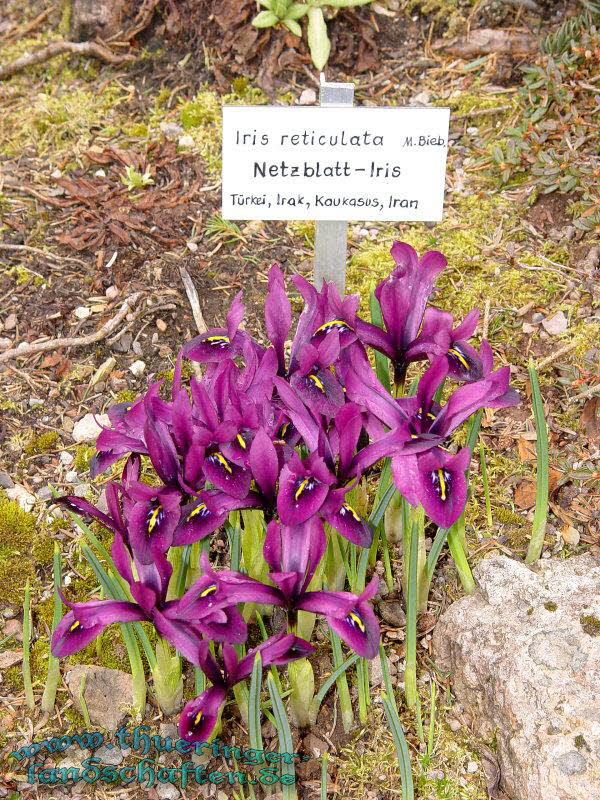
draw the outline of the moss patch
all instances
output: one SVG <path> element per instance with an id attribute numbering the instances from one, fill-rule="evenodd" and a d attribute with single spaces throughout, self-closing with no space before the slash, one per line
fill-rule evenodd
<path id="1" fill-rule="evenodd" d="M 584 632 L 590 636 L 596 637 L 600 636 L 600 619 L 592 615 L 582 615 L 580 618 L 580 623 L 582 628 Z"/>
<path id="2" fill-rule="evenodd" d="M 35 582 L 35 572 L 31 552 L 37 529 L 36 515 L 22 510 L 17 502 L 8 499 L 4 493 L 0 493 L 0 596 L 3 602 L 15 605 L 21 604 L 23 599 L 23 589 L 28 579 L 33 586 Z"/>
<path id="3" fill-rule="evenodd" d="M 32 456 L 42 454 L 56 450 L 60 444 L 60 440 L 58 432 L 53 431 L 49 431 L 37 436 L 33 436 L 24 448 L 24 454 L 27 456 Z"/>

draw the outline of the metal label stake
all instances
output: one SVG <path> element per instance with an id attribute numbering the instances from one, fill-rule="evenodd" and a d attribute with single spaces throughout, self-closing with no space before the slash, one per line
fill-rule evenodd
<path id="1" fill-rule="evenodd" d="M 347 232 L 348 224 L 344 221 L 316 221 L 314 272 L 314 283 L 317 289 L 321 288 L 324 281 L 334 282 L 341 294 L 344 292 L 347 254 Z M 354 94 L 354 83 L 329 83 L 324 80 L 324 74 L 321 72 L 320 99 L 320 106 L 341 107 L 353 106 Z"/>

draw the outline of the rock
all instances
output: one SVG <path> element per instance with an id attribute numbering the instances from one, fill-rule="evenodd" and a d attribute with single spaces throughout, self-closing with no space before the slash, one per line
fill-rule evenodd
<path id="1" fill-rule="evenodd" d="M 401 602 L 388 601 L 379 604 L 379 610 L 384 621 L 395 627 L 404 627 L 406 623 L 406 618 Z"/>
<path id="2" fill-rule="evenodd" d="M 49 501 L 52 497 L 52 492 L 50 488 L 45 486 L 39 489 L 36 494 L 38 499 L 42 501 Z"/>
<path id="3" fill-rule="evenodd" d="M 83 761 L 91 758 L 92 753 L 88 750 L 82 749 L 84 750 L 77 750 L 69 754 L 59 762 L 57 766 L 62 769 L 71 769 L 76 768 L 81 770 Z"/>
<path id="4" fill-rule="evenodd" d="M 316 103 L 317 97 L 316 92 L 313 88 L 304 89 L 300 95 L 298 102 L 299 105 L 312 105 Z"/>
<path id="5" fill-rule="evenodd" d="M 62 466 L 69 466 L 73 463 L 74 459 L 73 455 L 67 451 L 62 451 L 59 455 L 59 460 Z"/>
<path id="6" fill-rule="evenodd" d="M 501 787 L 512 800 L 600 800 L 600 577 L 600 559 L 587 554 L 569 559 L 548 559 L 537 563 L 535 570 L 502 555 L 483 559 L 474 571 L 479 587 L 475 594 L 455 602 L 440 619 L 433 635 L 434 654 L 438 668 L 453 674 L 454 693 L 466 709 L 467 718 L 477 735 L 485 739 L 496 735 Z"/>
<path id="7" fill-rule="evenodd" d="M 379 654 L 376 657 L 369 661 L 370 684 L 373 688 L 384 685 L 382 666 Z M 391 674 L 395 672 L 395 668 L 390 663 L 389 658 L 386 657 L 388 670 Z"/>
<path id="8" fill-rule="evenodd" d="M 193 137 L 189 134 L 184 134 L 178 137 L 178 146 L 183 147 L 189 148 L 194 146 L 195 142 Z"/>
<path id="9" fill-rule="evenodd" d="M 13 342 L 10 338 L 6 337 L 0 337 L 0 350 L 5 350 L 9 348 L 10 348 Z"/>
<path id="10" fill-rule="evenodd" d="M 17 322 L 17 318 L 15 314 L 11 312 L 4 320 L 3 327 L 5 331 L 13 330 L 16 326 Z"/>
<path id="11" fill-rule="evenodd" d="M 9 474 L 3 471 L 0 471 L 0 488 L 5 489 L 9 489 L 13 487 L 14 483 L 11 478 Z"/>
<path id="12" fill-rule="evenodd" d="M 105 291 L 105 295 L 107 299 L 112 300 L 116 299 L 119 295 L 119 290 L 117 286 L 111 285 Z"/>
<path id="13" fill-rule="evenodd" d="M 120 748 L 113 744 L 107 743 L 94 752 L 94 757 L 101 760 L 102 764 L 117 766 L 123 761 L 124 757 L 123 753 Z"/>
<path id="14" fill-rule="evenodd" d="M 74 441 L 78 443 L 90 442 L 94 442 L 102 429 L 101 425 L 110 426 L 110 421 L 108 415 L 104 414 L 97 415 L 89 413 L 75 423 L 72 433 Z"/>
<path id="15" fill-rule="evenodd" d="M 133 341 L 133 335 L 129 332 L 124 332 L 115 342 L 112 346 L 112 349 L 117 352 L 123 353 L 127 353 L 131 348 Z"/>
<path id="16" fill-rule="evenodd" d="M 78 478 L 78 472 L 75 470 L 71 470 L 65 473 L 65 481 L 69 483 L 74 483 Z"/>
<path id="17" fill-rule="evenodd" d="M 129 371 L 136 377 L 141 377 L 145 371 L 146 365 L 144 361 L 140 360 L 135 360 L 129 367 Z"/>
<path id="18" fill-rule="evenodd" d="M 14 638 L 19 641 L 23 641 L 23 625 L 21 620 L 14 618 L 6 619 L 6 621 L 2 627 L 3 636 L 7 638 Z"/>
<path id="19" fill-rule="evenodd" d="M 550 317 L 545 318 L 542 322 L 542 325 L 545 331 L 551 335 L 559 335 L 565 332 L 568 327 L 568 321 L 563 311 L 559 311 Z"/>
<path id="20" fill-rule="evenodd" d="M 76 665 L 67 672 L 65 679 L 69 690 L 76 706 L 81 710 L 79 696 L 82 678 L 85 674 L 84 699 L 92 722 L 111 731 L 117 730 L 132 706 L 132 691 L 133 685 L 131 675 L 118 670 L 95 666 L 83 665 Z"/>
<path id="21" fill-rule="evenodd" d="M 427 106 L 431 99 L 431 93 L 425 90 L 416 94 L 410 99 L 409 104 L 411 106 Z"/>
<path id="22" fill-rule="evenodd" d="M 184 129 L 176 123 L 172 122 L 163 121 L 159 126 L 161 131 L 166 138 L 170 138 L 175 139 L 184 133 Z"/>
<path id="23" fill-rule="evenodd" d="M 18 484 L 15 484 L 11 487 L 6 489 L 6 494 L 8 498 L 17 502 L 21 508 L 23 510 L 28 512 L 32 510 L 36 501 L 36 497 L 32 494 L 24 487 Z"/>
<path id="24" fill-rule="evenodd" d="M 180 794 L 178 790 L 173 784 L 169 783 L 163 783 L 158 785 L 156 790 L 159 798 L 162 800 L 174 800 L 180 797 Z"/>
<path id="25" fill-rule="evenodd" d="M 319 758 L 324 753 L 329 751 L 329 745 L 322 739 L 311 733 L 306 736 L 303 741 L 303 746 L 307 754 L 312 758 Z"/>
<path id="26" fill-rule="evenodd" d="M 7 650 L 0 653 L 0 670 L 4 670 L 16 664 L 21 662 L 23 658 L 23 650 L 17 650 L 13 651 Z"/>
<path id="27" fill-rule="evenodd" d="M 73 493 L 76 497 L 85 498 L 90 494 L 91 490 L 91 485 L 88 483 L 81 483 L 74 487 Z"/>
<path id="28" fill-rule="evenodd" d="M 80 320 L 84 320 L 88 318 L 92 313 L 90 307 L 79 306 L 74 309 L 74 314 L 76 318 Z"/>

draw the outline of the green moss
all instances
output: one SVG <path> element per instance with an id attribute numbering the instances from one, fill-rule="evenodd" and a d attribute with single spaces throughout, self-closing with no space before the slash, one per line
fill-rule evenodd
<path id="1" fill-rule="evenodd" d="M 549 611 L 551 612 L 555 612 L 558 608 L 558 606 L 555 602 L 551 601 L 548 601 L 544 603 L 544 608 Z"/>
<path id="2" fill-rule="evenodd" d="M 579 749 L 585 749 L 589 751 L 590 748 L 583 735 L 579 734 L 574 738 L 574 742 L 575 746 Z"/>
<path id="3" fill-rule="evenodd" d="M 31 551 L 37 527 L 36 518 L 34 514 L 22 510 L 17 502 L 8 499 L 4 493 L 0 493 L 0 597 L 6 602 L 15 605 L 21 604 L 23 597 L 23 588 L 28 579 L 33 586 L 35 582 L 35 574 Z"/>
<path id="4" fill-rule="evenodd" d="M 95 447 L 82 444 L 76 448 L 74 461 L 73 462 L 73 468 L 80 473 L 86 473 L 89 469 L 89 462 L 95 451 Z"/>
<path id="5" fill-rule="evenodd" d="M 579 620 L 582 628 L 584 632 L 590 636 L 596 637 L 600 636 L 600 619 L 599 619 L 592 615 L 582 615 Z"/>
<path id="6" fill-rule="evenodd" d="M 33 436 L 24 448 L 24 454 L 27 456 L 37 455 L 47 453 L 56 450 L 60 443 L 59 432 L 49 431 L 37 436 Z"/>
<path id="7" fill-rule="evenodd" d="M 36 565 L 43 566 L 48 566 L 52 564 L 54 551 L 54 540 L 46 529 L 42 529 L 35 532 L 32 550 L 33 559 Z"/>

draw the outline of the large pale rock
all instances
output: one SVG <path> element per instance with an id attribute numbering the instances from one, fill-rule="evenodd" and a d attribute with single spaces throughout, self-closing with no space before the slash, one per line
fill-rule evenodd
<path id="1" fill-rule="evenodd" d="M 118 670 L 95 666 L 77 665 L 68 671 L 65 678 L 69 691 L 77 707 L 82 711 L 80 700 L 81 681 L 85 675 L 85 682 L 83 696 L 90 718 L 93 723 L 111 731 L 117 730 L 132 706 L 132 693 L 133 685 L 131 675 Z"/>
<path id="2" fill-rule="evenodd" d="M 88 413 L 74 424 L 72 433 L 73 439 L 78 443 L 95 442 L 98 436 L 102 430 L 102 426 L 110 426 L 110 420 L 107 414 L 96 414 Z"/>
<path id="3" fill-rule="evenodd" d="M 455 696 L 461 701 L 476 733 L 485 738 L 496 736 L 502 788 L 514 800 L 600 800 L 600 560 L 587 555 L 564 560 L 543 560 L 533 569 L 501 555 L 483 560 L 475 570 L 479 591 L 454 603 L 442 616 L 433 634 L 435 660 L 442 670 L 452 673 Z"/>

